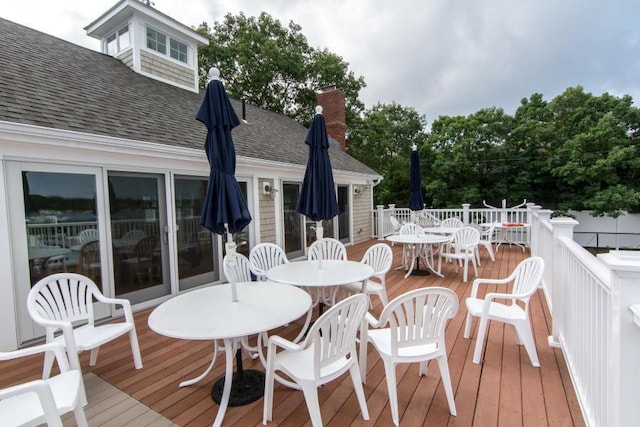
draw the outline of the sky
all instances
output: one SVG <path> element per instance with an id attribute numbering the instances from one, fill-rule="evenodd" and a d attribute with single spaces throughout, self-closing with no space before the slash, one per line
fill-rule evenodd
<path id="1" fill-rule="evenodd" d="M 596 96 L 606 92 L 615 96 L 632 95 L 635 107 L 640 105 L 640 0 L 304 0 L 153 0 L 155 8 L 188 26 L 221 21 L 227 13 L 257 16 L 264 11 L 286 26 L 291 20 L 302 27 L 301 32 L 312 47 L 329 51 L 342 57 L 354 74 L 363 77 L 367 85 L 359 94 L 367 109 L 378 103 L 389 104 L 393 102 L 414 109 L 431 123 L 441 115 L 468 115 L 486 107 L 498 107 L 513 115 L 523 99 L 540 92 L 548 102 L 570 87 L 580 86 Z M 99 42 L 87 36 L 83 28 L 115 4 L 116 0 L 0 0 L 0 17 L 19 23 L 91 49 L 99 50 Z"/>

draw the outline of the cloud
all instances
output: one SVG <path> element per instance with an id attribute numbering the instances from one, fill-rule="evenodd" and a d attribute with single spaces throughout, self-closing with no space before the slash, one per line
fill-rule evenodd
<path id="1" fill-rule="evenodd" d="M 368 108 L 377 103 L 395 103 L 414 108 L 431 122 L 440 115 L 470 114 L 482 108 L 496 106 L 512 114 L 522 99 L 541 92 L 548 101 L 563 92 L 566 88 L 580 85 L 596 95 L 606 92 L 616 95 L 630 94 L 636 99 L 640 99 L 640 29 L 635 21 L 640 14 L 640 2 L 629 0 L 517 0 L 433 0 L 422 2 L 411 0 L 323 0 L 271 0 L 267 2 L 254 0 L 156 0 L 156 8 L 188 26 L 218 22 L 228 13 L 237 14 L 242 11 L 248 16 L 256 16 L 265 11 L 285 25 L 292 21 L 300 25 L 310 45 L 340 55 L 357 76 L 364 76 L 367 86 L 360 94 Z M 106 0 L 53 2 L 45 0 L 0 0 L 0 16 L 97 50 L 97 41 L 88 38 L 81 29 L 115 4 L 115 0 Z"/>

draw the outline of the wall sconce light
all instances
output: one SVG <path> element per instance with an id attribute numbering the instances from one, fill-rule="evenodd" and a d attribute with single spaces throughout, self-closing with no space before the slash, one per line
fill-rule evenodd
<path id="1" fill-rule="evenodd" d="M 270 183 L 265 181 L 265 182 L 262 183 L 263 190 L 263 194 L 267 195 L 272 199 L 273 199 L 275 192 L 279 191 L 273 187 Z"/>
<path id="2" fill-rule="evenodd" d="M 354 195 L 357 197 L 361 197 L 363 194 L 363 189 L 357 186 L 354 186 Z"/>

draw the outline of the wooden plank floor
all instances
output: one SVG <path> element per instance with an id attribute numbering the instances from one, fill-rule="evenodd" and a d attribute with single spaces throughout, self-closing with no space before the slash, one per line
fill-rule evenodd
<path id="1" fill-rule="evenodd" d="M 466 309 L 463 301 L 470 293 L 472 279 L 467 283 L 462 282 L 462 272 L 455 273 L 452 263 L 443 265 L 444 279 L 433 275 L 404 277 L 404 271 L 392 269 L 387 276 L 387 286 L 390 299 L 417 287 L 444 286 L 455 291 L 460 299 L 460 310 L 448 325 L 446 334 L 450 369 L 458 416 L 450 416 L 437 364 L 430 364 L 427 377 L 419 377 L 417 364 L 397 365 L 398 399 L 402 425 L 461 426 L 585 426 L 561 351 L 547 346 L 547 338 L 551 329 L 551 317 L 541 291 L 531 300 L 532 321 L 541 367 L 533 368 L 524 349 L 516 344 L 513 331 L 499 323 L 492 322 L 488 332 L 488 340 L 483 365 L 472 364 L 475 336 L 469 340 L 463 337 Z M 147 321 L 150 309 L 134 314 L 144 363 L 143 370 L 134 370 L 127 338 L 103 346 L 96 367 L 88 367 L 88 353 L 81 354 L 84 374 L 92 373 L 179 426 L 211 426 L 218 407 L 210 398 L 211 385 L 224 373 L 224 361 L 220 359 L 208 377 L 199 384 L 179 390 L 178 382 L 201 374 L 209 363 L 212 349 L 212 343 L 171 339 L 156 334 L 148 328 Z M 370 421 L 362 420 L 348 374 L 318 390 L 324 424 L 328 426 L 392 426 L 383 364 L 373 348 L 369 345 L 367 382 L 364 386 L 370 414 Z M 302 393 L 276 384 L 272 425 L 297 426 L 311 426 Z M 527 254 L 517 247 L 501 246 L 495 262 L 491 261 L 483 248 L 479 276 L 487 278 L 506 277 Z M 9 362 L 0 365 L 0 387 L 39 376 L 42 358 L 28 358 L 19 363 Z M 223 425 L 246 426 L 262 425 L 262 399 L 245 406 L 228 408 Z M 360 260 L 366 249 L 378 241 L 369 241 L 347 249 L 350 259 Z M 292 338 L 302 324 L 300 320 L 280 329 L 275 333 Z M 146 420 L 156 416 L 141 411 L 138 419 L 128 419 L 125 425 L 147 425 Z M 110 425 L 103 415 L 89 419 L 92 426 Z M 259 362 L 245 359 L 244 369 L 263 369 Z M 394 245 L 394 266 L 399 264 L 402 248 Z M 374 296 L 372 314 L 379 315 L 382 305 Z M 101 397 L 89 395 L 89 407 L 100 403 Z M 115 405 L 108 412 L 114 417 L 125 410 Z"/>

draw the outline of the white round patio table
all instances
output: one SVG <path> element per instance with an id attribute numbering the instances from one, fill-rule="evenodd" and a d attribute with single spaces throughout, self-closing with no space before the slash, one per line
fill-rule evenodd
<path id="1" fill-rule="evenodd" d="M 422 227 L 422 231 L 427 234 L 453 235 L 460 227 Z"/>
<path id="2" fill-rule="evenodd" d="M 433 246 L 442 244 L 450 241 L 452 237 L 438 234 L 426 234 L 421 234 L 391 235 L 386 237 L 386 240 L 396 243 L 400 243 L 405 245 L 405 249 L 409 252 L 408 256 L 404 257 L 402 265 L 397 268 L 406 268 L 407 272 L 404 277 L 406 278 L 414 272 L 414 267 L 416 258 L 421 258 L 429 269 L 438 276 L 443 277 L 441 273 L 436 270 L 433 264 Z M 407 265 L 410 258 L 412 261 Z"/>
<path id="3" fill-rule="evenodd" d="M 154 309 L 148 319 L 149 327 L 155 332 L 168 337 L 192 340 L 213 340 L 222 339 L 224 343 L 226 362 L 224 386 L 218 412 L 213 425 L 217 426 L 221 425 L 230 398 L 233 374 L 233 355 L 239 347 L 241 338 L 248 335 L 257 334 L 276 328 L 295 320 L 306 314 L 311 306 L 311 298 L 307 292 L 294 286 L 270 282 L 242 282 L 236 284 L 238 301 L 232 303 L 231 284 L 216 285 L 191 291 L 169 299 Z M 204 373 L 196 378 L 181 383 L 180 387 L 193 384 L 204 378 L 212 368 L 215 360 L 216 353 L 215 346 L 212 362 Z"/>

